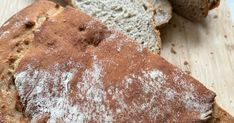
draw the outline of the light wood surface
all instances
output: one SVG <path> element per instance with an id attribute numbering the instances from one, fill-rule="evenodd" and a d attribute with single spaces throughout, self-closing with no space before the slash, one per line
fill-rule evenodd
<path id="1" fill-rule="evenodd" d="M 173 18 L 168 26 L 167 26 L 161 31 L 162 35 L 163 45 L 163 49 L 161 55 L 169 61 L 185 71 L 191 71 L 191 75 L 199 80 L 210 89 L 214 91 L 217 95 L 216 99 L 218 104 L 234 116 L 234 26 L 229 9 L 225 0 L 222 0 L 220 7 L 210 12 L 208 17 L 202 22 L 193 23 L 180 17 L 176 15 L 173 15 Z M 175 44 L 174 50 L 178 53 L 174 54 L 170 52 L 172 44 Z M 185 60 L 190 64 L 184 65 Z"/>
<path id="2" fill-rule="evenodd" d="M 231 14 L 227 5 L 226 0 L 222 0 L 221 5 L 218 9 L 212 10 L 209 15 L 205 20 L 201 22 L 193 23 L 181 17 L 174 14 L 172 19 L 170 23 L 162 30 L 163 47 L 161 55 L 162 56 L 169 61 L 180 68 L 186 71 L 190 71 L 192 76 L 196 78 L 202 82 L 206 86 L 210 89 L 214 91 L 217 95 L 216 99 L 218 104 L 234 116 L 234 24 L 231 18 Z M 0 25 L 1 25 L 14 14 L 26 6 L 35 1 L 33 0 L 1 0 L 0 7 Z M 176 45 L 174 47 L 176 54 L 171 53 L 172 44 Z M 184 61 L 188 61 L 188 65 L 184 65 Z"/>

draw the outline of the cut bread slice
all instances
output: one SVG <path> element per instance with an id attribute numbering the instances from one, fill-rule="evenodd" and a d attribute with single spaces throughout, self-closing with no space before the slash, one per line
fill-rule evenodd
<path id="1" fill-rule="evenodd" d="M 220 2 L 220 0 L 170 0 L 171 3 L 175 12 L 184 17 L 191 20 L 200 20 L 204 18 L 208 15 L 209 10 L 210 10 L 218 6 Z"/>
<path id="2" fill-rule="evenodd" d="M 159 31 L 155 29 L 157 26 L 161 26 L 169 21 L 171 17 L 171 8 L 169 3 L 163 0 L 156 0 L 152 1 L 148 0 L 106 0 L 105 1 L 101 0 L 67 0 L 70 4 L 79 9 L 98 19 L 104 23 L 109 27 L 114 28 L 137 41 L 137 42 L 141 44 L 149 49 L 154 52 L 154 51 L 159 52 L 161 45 L 161 40 Z M 155 7 L 160 8 L 155 10 Z"/>

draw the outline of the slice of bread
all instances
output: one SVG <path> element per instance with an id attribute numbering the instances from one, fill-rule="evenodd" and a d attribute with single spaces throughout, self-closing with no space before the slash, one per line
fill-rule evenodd
<path id="1" fill-rule="evenodd" d="M 162 0 L 155 0 L 153 1 L 147 0 L 94 0 L 67 0 L 70 4 L 96 18 L 106 24 L 109 28 L 114 28 L 137 41 L 139 43 L 146 47 L 152 51 L 155 52 L 155 51 L 159 53 L 161 45 L 161 40 L 159 32 L 156 28 L 157 26 L 161 26 L 169 21 L 171 17 L 171 8 L 170 4 L 166 1 Z"/>
<path id="2" fill-rule="evenodd" d="M 170 0 L 171 3 L 175 12 L 190 20 L 200 20 L 204 18 L 208 15 L 209 10 L 210 10 L 218 6 L 220 2 L 220 0 Z"/>

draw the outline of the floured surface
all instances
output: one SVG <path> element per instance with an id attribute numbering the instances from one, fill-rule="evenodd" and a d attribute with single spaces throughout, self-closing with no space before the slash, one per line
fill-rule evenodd
<path id="1" fill-rule="evenodd" d="M 214 100 L 214 94 L 197 81 L 182 72 L 157 55 L 151 53 L 138 44 L 115 31 L 109 30 L 103 25 L 84 14 L 71 8 L 67 8 L 66 10 L 54 18 L 50 19 L 44 23 L 41 29 L 37 32 L 31 48 L 20 62 L 15 75 L 15 83 L 24 106 L 26 115 L 34 121 L 65 122 L 90 122 L 94 121 L 101 122 L 171 122 L 182 121 L 186 122 L 207 120 L 211 112 L 211 107 Z M 72 18 L 78 16 L 83 18 Z M 65 33 L 62 29 L 67 29 Z M 76 28 L 68 28 L 70 27 L 78 27 Z"/>

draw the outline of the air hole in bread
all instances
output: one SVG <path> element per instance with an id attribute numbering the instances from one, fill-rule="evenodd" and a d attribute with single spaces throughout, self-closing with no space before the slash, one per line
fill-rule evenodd
<path id="1" fill-rule="evenodd" d="M 116 9 L 115 8 L 115 12 L 118 12 L 119 13 L 123 11 L 123 8 L 121 7 Z"/>
<path id="2" fill-rule="evenodd" d="M 86 27 L 84 26 L 80 26 L 79 29 L 80 32 L 82 32 L 86 30 Z"/>
<path id="3" fill-rule="evenodd" d="M 15 85 L 15 78 L 12 74 L 11 72 L 11 84 L 14 85 Z"/>
<path id="4" fill-rule="evenodd" d="M 12 56 L 8 59 L 9 65 L 14 63 L 17 59 L 15 56 Z"/>
<path id="5" fill-rule="evenodd" d="M 18 42 L 14 45 L 17 47 L 21 44 Z"/>
<path id="6" fill-rule="evenodd" d="M 146 11 L 148 9 L 146 5 L 144 4 L 143 3 L 143 7 Z"/>
<path id="7" fill-rule="evenodd" d="M 29 45 L 29 41 L 28 40 L 24 40 L 24 44 L 27 45 Z"/>
<path id="8" fill-rule="evenodd" d="M 25 27 L 29 29 L 33 27 L 36 23 L 33 21 L 28 21 L 26 22 L 25 23 Z"/>

